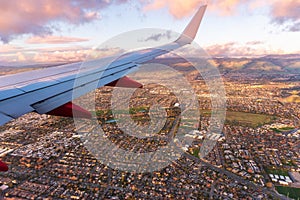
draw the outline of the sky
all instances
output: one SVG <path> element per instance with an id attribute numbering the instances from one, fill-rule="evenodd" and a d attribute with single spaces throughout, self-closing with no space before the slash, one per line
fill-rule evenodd
<path id="1" fill-rule="evenodd" d="M 120 34 L 135 30 L 148 28 L 163 29 L 161 34 L 153 35 L 147 39 L 157 41 L 164 38 L 168 40 L 170 31 L 181 33 L 199 6 L 205 4 L 209 4 L 195 41 L 212 56 L 261 56 L 271 54 L 283 54 L 300 53 L 300 0 L 204 0 L 92 0 L 42 0 L 26 0 L 22 1 L 16 0 L 0 0 L 0 64 L 21 66 L 28 64 L 60 62 L 73 62 L 85 59 L 96 47 Z M 116 49 L 110 49 L 106 51 L 113 51 Z M 137 37 L 134 33 L 132 37 Z"/>

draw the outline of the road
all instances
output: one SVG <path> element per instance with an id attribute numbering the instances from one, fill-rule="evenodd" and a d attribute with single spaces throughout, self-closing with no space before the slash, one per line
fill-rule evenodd
<path id="1" fill-rule="evenodd" d="M 197 158 L 190 154 L 185 152 L 183 155 L 184 156 L 189 159 L 195 161 L 193 162 L 198 163 L 204 166 L 208 167 L 213 170 L 226 175 L 227 176 L 249 187 L 251 187 L 255 189 L 260 190 L 267 194 L 269 194 L 273 197 L 284 200 L 291 200 L 291 199 L 279 194 L 276 192 L 272 190 L 266 189 L 268 188 L 262 187 L 257 185 L 252 182 L 246 180 L 241 177 L 226 170 L 215 166 L 198 158 Z"/>

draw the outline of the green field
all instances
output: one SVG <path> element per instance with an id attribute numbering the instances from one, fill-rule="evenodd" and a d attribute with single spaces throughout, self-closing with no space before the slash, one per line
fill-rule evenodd
<path id="1" fill-rule="evenodd" d="M 257 127 L 266 124 L 271 123 L 274 118 L 274 116 L 266 115 L 262 114 L 258 114 L 242 112 L 231 111 L 227 111 L 226 114 L 226 119 L 225 123 L 231 125 L 237 125 L 253 127 Z M 150 108 L 146 107 L 138 107 L 136 108 L 130 108 L 129 113 L 132 114 L 136 114 L 140 112 L 148 112 Z M 96 112 L 96 116 L 111 115 L 113 111 L 108 110 L 100 110 Z M 209 116 L 211 115 L 211 111 L 209 110 L 200 110 L 201 115 L 205 116 Z M 116 114 L 128 114 L 128 110 L 118 110 L 113 112 Z M 290 127 L 286 128 L 285 129 L 285 130 L 289 130 L 292 128 Z M 187 120 L 189 119 L 184 119 Z"/>
<path id="2" fill-rule="evenodd" d="M 274 174 L 278 175 L 289 176 L 288 173 L 288 171 L 286 170 L 277 169 L 265 168 L 265 171 L 269 174 Z"/>
<path id="3" fill-rule="evenodd" d="M 274 131 L 277 132 L 277 133 L 290 131 L 294 129 L 294 127 L 284 127 L 280 128 L 270 128 Z"/>
<path id="4" fill-rule="evenodd" d="M 274 118 L 274 116 L 267 115 L 261 114 L 257 114 L 242 112 L 231 111 L 227 111 L 226 114 L 226 124 L 235 125 L 248 126 L 252 127 L 256 127 L 272 122 L 272 121 Z M 202 110 L 201 113 L 202 114 L 207 116 L 211 114 L 211 111 L 207 110 Z"/>
<path id="5" fill-rule="evenodd" d="M 292 198 L 296 200 L 300 200 L 300 188 L 295 188 L 280 186 L 275 186 L 277 191 L 281 194 L 282 194 L 289 197 L 290 198 Z"/>

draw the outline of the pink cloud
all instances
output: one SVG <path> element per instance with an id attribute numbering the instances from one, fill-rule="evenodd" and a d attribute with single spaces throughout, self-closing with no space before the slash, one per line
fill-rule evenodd
<path id="1" fill-rule="evenodd" d="M 266 43 L 258 41 L 255 41 L 251 42 L 243 43 L 231 42 L 220 44 L 216 44 L 203 47 L 203 49 L 199 48 L 194 48 L 191 46 L 186 46 L 181 48 L 176 51 L 176 55 L 174 54 L 163 55 L 160 57 L 164 58 L 166 57 L 169 58 L 178 55 L 182 57 L 189 58 L 197 58 L 224 57 L 258 57 L 266 55 L 274 54 L 275 55 L 280 54 L 284 54 L 288 53 L 281 49 L 276 49 L 266 45 Z"/>
<path id="2" fill-rule="evenodd" d="M 0 53 L 2 54 L 13 53 L 17 53 L 15 52 L 20 51 L 24 49 L 21 47 L 16 46 L 8 44 L 3 44 L 5 45 L 0 45 Z"/>
<path id="3" fill-rule="evenodd" d="M 209 6 L 208 8 L 213 11 L 223 16 L 227 16 L 236 14 L 239 6 L 244 4 L 250 1 L 248 0 L 213 0 L 209 2 Z"/>
<path id="4" fill-rule="evenodd" d="M 24 49 L 23 48 L 5 44 L 0 46 L 6 48 L 0 48 L 0 52 L 4 52 L 0 54 L 0 63 L 8 63 L 17 65 L 21 66 L 21 65 L 37 63 L 66 63 L 84 61 L 90 59 L 95 59 L 109 56 L 118 55 L 124 52 L 124 50 L 117 48 L 96 49 L 79 46 L 73 47 L 61 47 L 57 48 L 57 47 L 46 48 Z"/>
<path id="5" fill-rule="evenodd" d="M 0 58 L 0 63 L 6 62 L 9 63 L 14 63 L 19 65 L 26 64 L 31 63 L 29 64 L 36 63 L 44 63 L 73 62 L 82 61 L 86 59 L 86 57 L 90 54 L 92 50 L 88 48 L 50 48 L 48 49 L 31 49 L 27 51 L 26 50 L 20 51 L 12 51 L 1 55 Z"/>
<path id="6" fill-rule="evenodd" d="M 250 0 L 213 0 L 209 1 L 201 0 L 155 0 L 148 4 L 144 7 L 145 11 L 160 9 L 166 7 L 168 8 L 170 13 L 176 18 L 182 18 L 187 16 L 193 13 L 195 9 L 199 7 L 202 4 L 208 4 L 208 9 L 218 13 L 218 14 L 223 15 L 231 15 L 235 13 L 236 13 L 237 7 L 243 3 L 244 3 Z"/>
<path id="7" fill-rule="evenodd" d="M 275 1 L 272 7 L 271 12 L 272 15 L 276 21 L 280 23 L 285 21 L 286 20 L 290 20 L 295 21 L 300 19 L 300 1 L 298 0 L 287 0 L 283 1 Z"/>
<path id="8" fill-rule="evenodd" d="M 149 1 L 140 0 L 145 3 L 144 9 L 145 11 L 161 9 L 162 8 L 168 8 L 169 12 L 176 18 L 182 18 L 192 14 L 197 7 L 201 4 L 206 3 L 208 4 L 208 10 L 209 10 L 222 16 L 229 16 L 233 15 L 237 13 L 240 6 L 246 7 L 249 11 L 253 12 L 255 9 L 263 7 L 269 7 L 270 11 L 269 15 L 273 23 L 279 24 L 290 23 L 287 29 L 290 31 L 300 31 L 300 0 L 267 0 L 263 1 L 259 0 L 187 0 L 155 0 L 148 2 Z"/>
<path id="9" fill-rule="evenodd" d="M 127 2 L 123 0 L 116 1 L 98 0 L 88 0 L 90 1 L 82 0 L 42 0 L 44 1 L 36 0 L 25 0 L 27 1 L 12 0 L 6 1 L 2 0 L 0 8 L 1 17 L 0 20 L 0 38 L 3 42 L 7 42 L 16 36 L 22 34 L 29 34 L 40 35 L 51 34 L 56 22 L 66 22 L 72 24 L 80 24 L 92 21 L 100 17 L 99 11 L 104 8 L 112 4 L 112 2 L 120 3 Z"/>
<path id="10" fill-rule="evenodd" d="M 265 55 L 272 54 L 282 54 L 285 52 L 279 49 L 267 49 L 264 44 L 263 42 L 253 41 L 255 42 L 248 42 L 247 45 L 233 42 L 208 46 L 205 49 L 210 55 L 215 56 L 244 56 L 248 57 Z"/>
<path id="11" fill-rule="evenodd" d="M 300 1 L 298 0 L 288 0 L 282 1 L 276 0 L 271 9 L 271 13 L 272 17 L 273 17 L 272 22 L 279 25 L 283 25 L 287 24 L 287 26 L 284 30 L 295 32 L 300 31 Z"/>
<path id="12" fill-rule="evenodd" d="M 107 0 L 63 0 L 65 1 L 57 0 L 25 0 L 27 1 L 12 0 L 6 1 L 2 0 L 0 8 L 1 17 L 0 20 L 0 40 L 6 43 L 15 37 L 22 34 L 47 35 L 52 34 L 54 28 L 57 28 L 57 22 L 64 22 L 77 25 L 89 22 L 100 18 L 100 14 L 101 10 L 113 4 L 119 4 L 128 2 L 128 0 L 117 0 L 113 1 Z M 252 11 L 256 8 L 268 6 L 271 9 L 269 14 L 273 23 L 281 25 L 289 22 L 287 29 L 290 31 L 299 31 L 300 19 L 300 0 L 267 0 L 263 1 L 259 0 L 149 0 L 138 0 L 144 7 L 145 11 L 167 8 L 172 15 L 176 18 L 181 18 L 193 14 L 195 9 L 201 4 L 208 3 L 208 9 L 221 15 L 233 15 L 238 11 L 238 7 L 242 5 Z"/>
<path id="13" fill-rule="evenodd" d="M 76 62 L 81 61 L 85 59 L 89 52 L 89 50 L 83 49 L 79 50 L 74 50 L 64 51 L 46 52 L 38 52 L 30 59 L 34 62 L 39 63 L 46 63 L 65 62 Z"/>
<path id="14" fill-rule="evenodd" d="M 154 0 L 153 2 L 145 6 L 144 8 L 146 11 L 151 10 L 155 10 L 160 9 L 164 7 L 168 7 L 170 13 L 176 18 L 181 18 L 187 16 L 191 14 L 191 12 L 195 10 L 195 8 L 199 7 L 200 3 L 204 1 L 198 0 L 188 0 L 190 1 L 182 0 Z"/>
<path id="15" fill-rule="evenodd" d="M 124 52 L 120 49 L 116 48 L 110 48 L 98 50 L 99 49 L 83 48 L 78 47 L 76 48 L 59 48 L 55 49 L 55 48 L 44 49 L 41 51 L 37 50 L 35 54 L 28 55 L 28 61 L 32 60 L 31 61 L 39 63 L 44 63 L 63 62 L 75 62 L 84 61 L 88 59 L 93 59 L 105 57 L 110 56 L 111 56 Z"/>
<path id="16" fill-rule="evenodd" d="M 26 40 L 26 43 L 31 44 L 62 44 L 69 43 L 84 42 L 89 41 L 89 39 L 83 38 L 70 37 L 60 36 L 56 36 L 48 35 L 46 36 L 42 36 L 44 37 L 38 36 L 32 37 Z"/>

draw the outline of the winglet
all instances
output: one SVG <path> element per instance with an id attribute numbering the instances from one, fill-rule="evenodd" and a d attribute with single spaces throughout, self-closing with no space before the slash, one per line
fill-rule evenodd
<path id="1" fill-rule="evenodd" d="M 199 28 L 201 22 L 204 14 L 207 7 L 207 5 L 204 5 L 200 7 L 197 12 L 194 16 L 191 21 L 185 29 L 183 33 L 181 35 L 175 42 L 181 45 L 189 44 L 194 40 Z"/>

